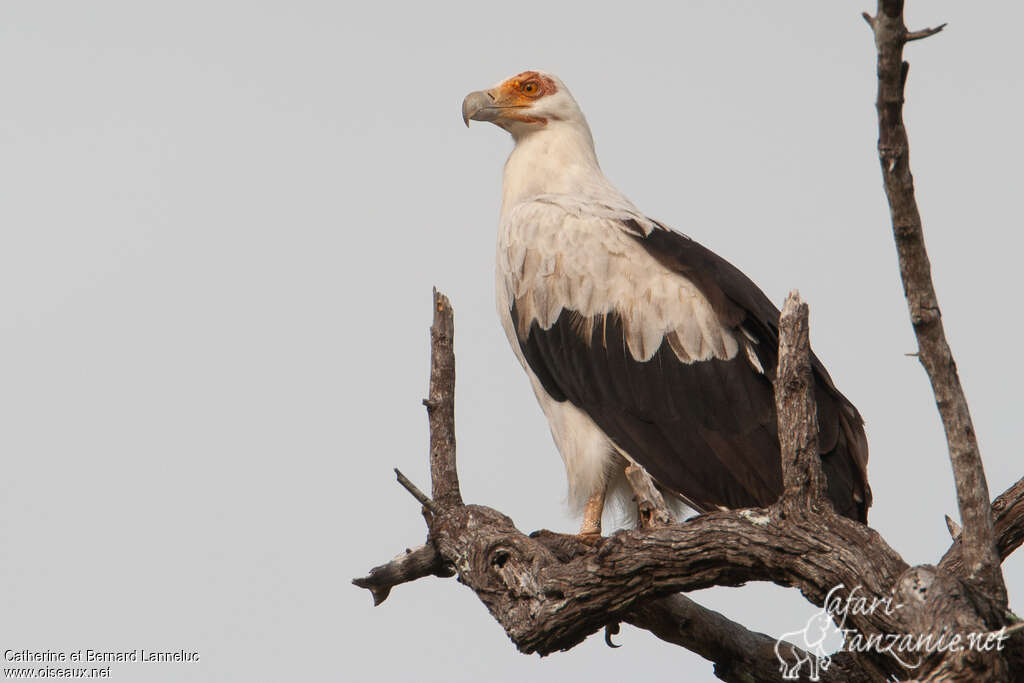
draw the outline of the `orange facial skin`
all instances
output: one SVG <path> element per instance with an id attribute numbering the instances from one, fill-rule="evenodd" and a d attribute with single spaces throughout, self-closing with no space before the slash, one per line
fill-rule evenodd
<path id="1" fill-rule="evenodd" d="M 557 86 L 553 80 L 534 71 L 527 71 L 510 78 L 491 91 L 495 98 L 495 104 L 507 107 L 529 107 L 533 101 L 541 97 L 557 92 Z M 504 112 L 503 118 L 516 120 L 528 123 L 547 123 L 546 119 L 518 113 L 514 108 Z"/>

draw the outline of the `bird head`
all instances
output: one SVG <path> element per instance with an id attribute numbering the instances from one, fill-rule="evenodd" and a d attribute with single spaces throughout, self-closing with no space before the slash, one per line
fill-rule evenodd
<path id="1" fill-rule="evenodd" d="M 463 120 L 468 127 L 470 120 L 489 121 L 508 131 L 517 139 L 536 130 L 542 129 L 554 121 L 584 122 L 584 117 L 577 103 L 561 81 L 552 75 L 537 71 L 526 71 L 504 81 L 490 89 L 472 92 L 464 99 L 462 107 Z"/>

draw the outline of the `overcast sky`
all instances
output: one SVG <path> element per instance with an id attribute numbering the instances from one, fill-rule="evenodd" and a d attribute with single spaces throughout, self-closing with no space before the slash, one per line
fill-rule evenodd
<path id="1" fill-rule="evenodd" d="M 628 627 L 612 651 L 596 636 L 571 652 L 543 659 L 519 655 L 473 593 L 453 580 L 426 580 L 400 587 L 381 608 L 348 581 L 426 537 L 418 505 L 394 483 L 393 466 L 428 487 L 426 395 L 431 285 L 452 297 L 457 325 L 459 465 L 464 497 L 508 513 L 521 529 L 577 530 L 565 509 L 565 472 L 538 407 L 493 312 L 493 261 L 502 165 L 512 141 L 493 125 L 464 128 L 458 111 L 464 95 L 532 67 L 563 78 L 589 118 L 605 173 L 643 210 L 709 246 L 747 272 L 778 305 L 796 287 L 811 306 L 812 343 L 837 383 L 867 419 L 874 526 L 910 563 L 935 562 L 949 544 L 942 514 L 957 512 L 942 430 L 906 315 L 875 149 L 875 51 L 860 12 L 874 6 L 859 2 L 504 3 L 148 2 L 4 2 L 0 20 L 0 649 L 198 650 L 198 664 L 113 664 L 113 681 L 618 681 L 641 673 L 645 681 L 712 680 L 710 663 Z M 993 496 L 1022 476 L 1020 287 L 1022 115 L 1020 4 L 934 1 L 908 3 L 911 28 L 950 22 L 943 35 L 909 46 L 908 122 L 915 179 L 946 328 L 971 405 Z M 768 634 L 798 629 L 815 610 L 791 589 L 756 585 L 699 592 L 697 600 Z M 1024 556 L 1004 564 L 1012 600 L 1024 592 Z"/>

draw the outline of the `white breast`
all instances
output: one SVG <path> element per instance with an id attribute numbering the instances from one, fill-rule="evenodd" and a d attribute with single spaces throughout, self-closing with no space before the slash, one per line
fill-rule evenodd
<path id="1" fill-rule="evenodd" d="M 568 401 L 558 402 L 546 392 L 522 353 L 511 316 L 512 301 L 509 297 L 507 271 L 502 265 L 506 260 L 503 255 L 503 249 L 499 246 L 497 277 L 497 306 L 498 314 L 513 351 L 526 373 L 541 408 L 547 418 L 553 439 L 566 468 L 569 506 L 573 514 L 580 515 L 588 498 L 605 487 L 615 473 L 616 456 L 614 447 L 606 435 L 587 414 Z M 615 498 L 628 500 L 628 492 L 619 485 L 612 493 Z"/>

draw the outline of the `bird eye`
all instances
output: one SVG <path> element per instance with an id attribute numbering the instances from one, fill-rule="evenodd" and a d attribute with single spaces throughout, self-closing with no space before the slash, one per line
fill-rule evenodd
<path id="1" fill-rule="evenodd" d="M 539 87 L 537 83 L 533 81 L 529 81 L 522 86 L 522 93 L 529 95 L 536 95 L 539 91 Z"/>

